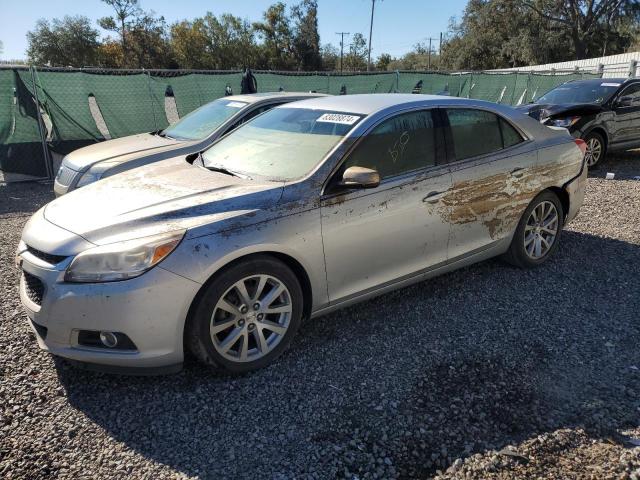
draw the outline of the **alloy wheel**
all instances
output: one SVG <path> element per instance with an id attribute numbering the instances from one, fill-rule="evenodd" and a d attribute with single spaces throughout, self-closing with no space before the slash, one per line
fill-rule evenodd
<path id="1" fill-rule="evenodd" d="M 549 201 L 543 201 L 532 210 L 525 226 L 524 239 L 524 247 L 527 254 L 531 259 L 538 260 L 544 257 L 549 252 L 555 241 L 559 230 L 559 215 L 555 205 Z"/>
<path id="2" fill-rule="evenodd" d="M 234 362 L 250 362 L 263 357 L 273 350 L 282 340 L 288 329 L 292 313 L 291 294 L 283 282 L 271 275 L 262 274 L 246 277 L 232 285 L 219 299 L 213 311 L 210 326 L 210 333 L 214 348 L 220 355 Z"/>
<path id="3" fill-rule="evenodd" d="M 602 154 L 603 148 L 602 143 L 597 137 L 591 137 L 586 143 L 585 161 L 588 167 L 592 167 L 599 161 Z"/>

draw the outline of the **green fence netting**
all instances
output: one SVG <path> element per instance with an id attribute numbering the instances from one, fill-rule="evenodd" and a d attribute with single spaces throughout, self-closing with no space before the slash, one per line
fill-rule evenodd
<path id="1" fill-rule="evenodd" d="M 38 177 L 45 177 L 47 173 L 46 165 L 38 125 L 36 105 L 31 94 L 31 79 L 29 70 L 14 69 L 10 70 L 0 70 L 0 170 L 5 173 L 13 173 Z"/>
<path id="2" fill-rule="evenodd" d="M 65 154 L 83 145 L 104 140 L 106 134 L 112 138 L 161 129 L 168 125 L 165 109 L 165 96 L 173 96 L 177 112 L 180 117 L 205 104 L 225 95 L 228 86 L 234 94 L 240 93 L 241 72 L 190 71 L 144 71 L 41 69 L 23 67 L 0 69 L 0 171 L 39 176 L 47 175 L 42 149 L 34 98 L 35 94 L 32 78 L 36 78 L 37 92 L 42 109 L 51 119 L 47 140 L 51 149 L 61 154 Z M 596 73 L 522 72 L 448 72 L 406 72 L 340 73 L 319 72 L 255 72 L 259 92 L 280 91 L 313 91 L 330 94 L 387 93 L 394 92 L 448 95 L 481 99 L 508 105 L 516 105 L 534 100 L 556 85 L 573 79 L 598 77 Z M 93 97 L 94 113 L 90 107 L 89 97 Z M 101 118 L 96 118 L 96 108 Z"/>

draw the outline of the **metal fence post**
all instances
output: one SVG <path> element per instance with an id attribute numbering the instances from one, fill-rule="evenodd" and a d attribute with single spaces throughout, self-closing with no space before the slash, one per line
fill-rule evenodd
<path id="1" fill-rule="evenodd" d="M 597 74 L 602 78 L 604 73 L 604 64 L 599 62 L 597 70 Z"/>
<path id="2" fill-rule="evenodd" d="M 631 78 L 635 78 L 636 74 L 637 66 L 637 60 L 631 60 L 629 66 L 629 72 L 628 76 Z"/>
<path id="3" fill-rule="evenodd" d="M 400 74 L 399 70 L 397 70 L 395 71 L 396 81 L 396 86 L 395 93 L 399 93 L 399 86 Z"/>
<path id="4" fill-rule="evenodd" d="M 36 82 L 35 67 L 31 66 L 29 68 L 31 74 L 35 106 L 39 133 L 40 135 L 44 158 L 47 177 L 49 180 L 53 180 L 54 176 L 52 161 L 47 144 L 44 123 L 42 116 L 38 94 L 38 86 Z"/>

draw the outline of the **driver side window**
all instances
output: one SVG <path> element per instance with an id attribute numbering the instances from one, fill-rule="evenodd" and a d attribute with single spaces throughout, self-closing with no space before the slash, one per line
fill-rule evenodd
<path id="1" fill-rule="evenodd" d="M 620 98 L 623 97 L 630 97 L 632 98 L 632 102 L 638 102 L 640 98 L 640 83 L 636 83 L 636 84 L 631 85 L 628 87 L 621 93 Z"/>
<path id="2" fill-rule="evenodd" d="M 345 164 L 345 168 L 357 166 L 373 169 L 379 173 L 382 180 L 391 177 L 436 164 L 436 131 L 432 111 L 416 111 L 398 115 L 384 121 L 377 126 L 361 141 L 350 155 Z"/>

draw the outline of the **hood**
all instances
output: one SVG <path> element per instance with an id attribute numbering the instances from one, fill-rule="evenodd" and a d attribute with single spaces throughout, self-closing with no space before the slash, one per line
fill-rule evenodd
<path id="1" fill-rule="evenodd" d="M 144 133 L 101 142 L 84 147 L 74 151 L 67 155 L 64 160 L 65 165 L 74 170 L 80 171 L 100 161 L 115 159 L 120 156 L 136 153 L 152 153 L 185 143 L 180 141 L 147 133 Z"/>
<path id="2" fill-rule="evenodd" d="M 519 105 L 516 109 L 538 120 L 545 118 L 572 115 L 590 115 L 599 113 L 602 109 L 601 105 L 591 103 L 583 104 L 534 104 Z"/>
<path id="3" fill-rule="evenodd" d="M 238 227 L 237 217 L 245 216 L 245 221 L 258 222 L 257 211 L 271 209 L 282 196 L 283 183 L 263 182 L 235 177 L 211 171 L 187 163 L 183 156 L 172 159 L 135 169 L 103 180 L 74 191 L 51 202 L 45 207 L 44 217 L 50 222 L 97 244 L 103 244 L 183 229 L 192 229 L 198 226 L 216 224 L 207 230 L 211 233 Z"/>

